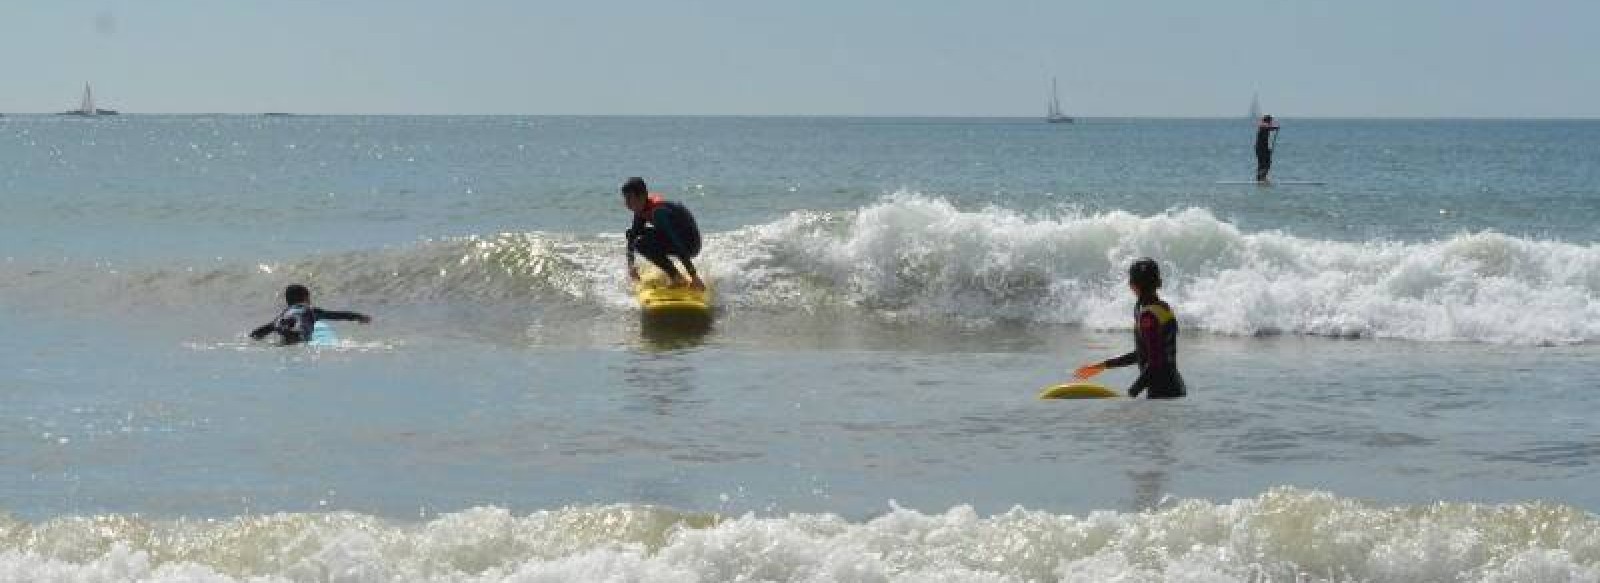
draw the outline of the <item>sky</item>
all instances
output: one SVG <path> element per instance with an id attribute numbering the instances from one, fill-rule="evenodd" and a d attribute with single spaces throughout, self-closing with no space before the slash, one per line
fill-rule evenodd
<path id="1" fill-rule="evenodd" d="M 132 113 L 256 113 L 626 115 L 1042 116 L 1051 78 L 1058 78 L 1066 113 L 1078 116 L 1242 117 L 1257 91 L 1266 112 L 1288 117 L 1600 117 L 1600 3 L 1592 0 L 991 0 L 987 1 L 769 0 L 438 0 L 0 0 L 0 112 L 50 112 L 77 107 L 84 82 L 93 82 L 99 105 Z"/>

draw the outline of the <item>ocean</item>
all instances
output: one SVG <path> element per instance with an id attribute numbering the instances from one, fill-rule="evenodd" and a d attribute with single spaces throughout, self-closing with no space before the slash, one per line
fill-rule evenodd
<path id="1" fill-rule="evenodd" d="M 1272 177 L 1323 185 L 1223 184 L 1254 176 L 1250 120 L 1089 119 L 1065 126 L 1029 119 L 731 117 L 125 116 L 94 118 L 10 115 L 0 123 L 0 581 L 459 582 L 1600 581 L 1600 382 L 1600 121 L 1283 119 Z M 707 238 L 700 262 L 715 289 L 717 312 L 709 328 L 641 322 L 624 275 L 622 232 L 630 220 L 616 189 L 630 175 L 692 208 Z M 1132 350 L 1126 265 L 1142 255 L 1158 259 L 1182 330 L 1178 360 L 1191 396 L 1181 401 L 1039 401 L 1040 388 L 1067 380 L 1075 366 Z M 252 342 L 244 334 L 277 314 L 286 284 L 308 284 L 319 307 L 370 313 L 373 324 L 338 323 L 338 348 L 278 347 Z M 1134 377 L 1123 368 L 1099 377 L 1119 389 Z"/>

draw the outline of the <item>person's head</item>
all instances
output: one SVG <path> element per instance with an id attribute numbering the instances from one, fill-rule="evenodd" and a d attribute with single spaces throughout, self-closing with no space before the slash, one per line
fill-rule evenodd
<path id="1" fill-rule="evenodd" d="M 293 284 L 286 287 L 284 293 L 286 304 L 292 305 L 309 303 L 310 299 L 310 294 L 309 290 L 306 286 L 298 284 Z"/>
<path id="2" fill-rule="evenodd" d="M 1140 258 L 1131 264 L 1129 270 L 1129 286 L 1136 294 L 1142 297 L 1154 295 L 1161 286 L 1162 282 L 1159 267 L 1156 261 L 1150 258 Z"/>
<path id="3" fill-rule="evenodd" d="M 624 182 L 620 188 L 624 201 L 625 206 L 631 211 L 638 212 L 643 209 L 648 199 L 649 192 L 648 187 L 643 179 L 639 177 L 631 177 Z"/>
<path id="4" fill-rule="evenodd" d="M 1272 115 L 1264 115 L 1262 118 L 1262 123 L 1267 124 L 1273 123 L 1274 119 Z"/>

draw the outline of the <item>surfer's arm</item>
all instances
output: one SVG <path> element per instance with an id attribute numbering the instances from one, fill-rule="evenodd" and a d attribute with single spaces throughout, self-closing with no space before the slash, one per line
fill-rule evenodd
<path id="1" fill-rule="evenodd" d="M 1103 361 L 1085 364 L 1076 369 L 1073 376 L 1077 380 L 1087 380 L 1099 374 L 1108 368 L 1115 368 L 1129 365 L 1137 361 L 1137 352 L 1124 355 Z"/>
<path id="2" fill-rule="evenodd" d="M 251 331 L 248 335 L 255 340 L 260 340 L 264 338 L 275 329 L 275 323 L 267 323 Z"/>
<path id="3" fill-rule="evenodd" d="M 633 231 L 630 230 L 627 236 L 626 253 L 626 269 L 630 279 L 636 281 L 640 278 L 636 267 L 634 243 L 633 242 Z"/>
<path id="4" fill-rule="evenodd" d="M 634 269 L 636 252 L 635 245 L 635 238 L 637 238 L 647 224 L 642 216 L 635 215 L 632 223 L 625 233 L 626 259 L 630 274 L 637 275 Z"/>
<path id="5" fill-rule="evenodd" d="M 680 256 L 680 259 L 689 277 L 691 288 L 698 290 L 703 290 L 707 287 L 698 275 L 695 267 L 691 259 L 687 256 Z"/>
<path id="6" fill-rule="evenodd" d="M 1138 359 L 1138 351 L 1133 351 L 1120 356 L 1105 360 L 1101 363 L 1104 368 L 1118 368 L 1136 364 Z"/>
<path id="7" fill-rule="evenodd" d="M 363 323 L 369 323 L 372 319 L 368 316 L 360 313 L 348 311 L 337 311 L 325 310 L 318 308 L 314 308 L 314 314 L 317 319 L 322 320 L 336 320 L 357 321 Z"/>
<path id="8" fill-rule="evenodd" d="M 1126 367 L 1135 364 L 1139 362 L 1139 351 L 1137 350 L 1096 363 L 1089 364 L 1079 368 L 1076 374 L 1078 379 L 1086 379 L 1098 374 L 1105 369 Z M 1140 323 L 1142 327 L 1143 320 L 1141 317 Z"/>

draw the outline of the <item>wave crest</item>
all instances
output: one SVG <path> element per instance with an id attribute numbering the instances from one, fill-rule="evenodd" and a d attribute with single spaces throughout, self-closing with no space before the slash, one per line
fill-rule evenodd
<path id="1" fill-rule="evenodd" d="M 746 228 L 732 237 L 745 243 L 717 254 L 724 287 L 761 303 L 811 303 L 826 298 L 869 309 L 936 315 L 1083 324 L 1108 330 L 1129 327 L 1131 303 L 1123 269 L 1136 257 L 1158 258 L 1166 280 L 1163 295 L 1174 305 L 1184 327 L 1241 335 L 1285 333 L 1507 343 L 1578 343 L 1600 339 L 1600 247 L 1523 239 L 1492 232 L 1468 233 L 1440 241 L 1412 243 L 1379 240 L 1348 242 L 1303 239 L 1275 231 L 1247 233 L 1201 209 L 1189 208 L 1144 217 L 1124 212 L 1030 216 L 995 207 L 965 212 L 944 200 L 903 193 L 850 214 L 797 213 L 774 223 Z"/>
<path id="2" fill-rule="evenodd" d="M 724 309 L 836 314 L 894 319 L 945 318 L 1075 324 L 1101 329 L 1126 329 L 1132 322 L 1125 270 L 1130 261 L 1147 255 L 1160 261 L 1165 281 L 1163 296 L 1173 305 L 1184 329 L 1234 335 L 1291 334 L 1524 344 L 1589 343 L 1600 339 L 1600 246 L 1476 232 L 1428 242 L 1315 240 L 1275 231 L 1247 232 L 1201 208 L 1178 209 L 1144 217 L 1126 212 L 1025 214 L 998 207 L 964 210 L 938 198 L 903 192 L 851 212 L 799 211 L 769 223 L 708 235 L 701 263 Z M 550 233 L 507 233 L 430 241 L 395 248 L 333 254 L 272 263 L 129 272 L 102 269 L 101 279 L 64 269 L 35 269 L 8 263 L 0 283 L 19 297 L 42 297 L 76 306 L 100 306 L 134 298 L 180 305 L 225 303 L 230 309 L 275 301 L 284 283 L 308 283 L 318 298 L 331 304 L 364 306 L 422 302 L 544 309 L 631 310 L 620 237 Z"/>

